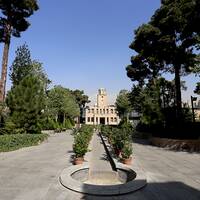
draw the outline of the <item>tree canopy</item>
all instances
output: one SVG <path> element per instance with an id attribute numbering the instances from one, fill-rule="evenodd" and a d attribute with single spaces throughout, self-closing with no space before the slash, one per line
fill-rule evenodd
<path id="1" fill-rule="evenodd" d="M 197 68 L 199 60 L 197 59 L 200 42 L 200 33 L 197 27 L 200 20 L 200 9 L 198 0 L 190 0 L 192 1 L 184 0 L 162 0 L 160 8 L 156 10 L 149 23 L 141 25 L 135 32 L 135 37 L 133 42 L 131 43 L 130 48 L 136 51 L 138 55 L 131 57 L 131 64 L 127 68 L 127 74 L 131 79 L 132 81 L 136 81 L 140 84 L 153 79 L 159 76 L 163 73 L 168 72 L 175 74 L 175 94 L 176 100 L 175 102 L 177 110 L 177 119 L 181 119 L 181 109 L 182 105 L 181 94 L 181 76 L 191 73 Z"/>
<path id="2" fill-rule="evenodd" d="M 132 110 L 131 101 L 130 103 L 129 96 L 129 91 L 125 90 L 121 90 L 119 93 L 119 95 L 117 97 L 115 105 L 116 105 L 116 108 L 120 116 L 124 117 L 128 117 L 128 116 Z"/>
<path id="3" fill-rule="evenodd" d="M 11 113 L 9 114 L 11 115 L 10 119 L 14 125 L 16 129 L 20 129 L 24 130 L 21 132 L 30 133 L 40 133 L 41 127 L 41 120 L 43 116 L 43 112 L 45 108 L 45 95 L 44 88 L 37 76 L 26 76 L 19 84 L 11 89 L 8 93 L 6 101 Z"/>
<path id="4" fill-rule="evenodd" d="M 31 16 L 33 13 L 39 9 L 37 2 L 37 0 L 0 0 L 0 8 L 1 12 L 0 19 L 0 42 L 4 42 L 4 46 L 2 62 L 2 69 L 0 85 L 0 101 L 3 102 L 5 98 L 5 92 L 7 73 L 8 57 L 11 38 L 11 36 L 17 37 L 21 37 L 21 32 L 25 31 L 29 26 L 30 24 L 27 20 L 27 18 Z"/>
<path id="5" fill-rule="evenodd" d="M 64 122 L 64 121 L 67 117 L 72 119 L 80 115 L 80 110 L 75 98 L 71 93 L 69 89 L 64 88 L 61 86 L 54 86 L 54 88 L 48 91 L 48 101 L 47 108 L 50 115 L 51 116 L 57 121 Z"/>

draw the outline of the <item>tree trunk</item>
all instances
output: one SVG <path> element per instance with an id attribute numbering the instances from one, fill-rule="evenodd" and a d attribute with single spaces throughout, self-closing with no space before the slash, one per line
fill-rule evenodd
<path id="1" fill-rule="evenodd" d="M 176 65 L 175 68 L 175 81 L 176 97 L 176 116 L 178 121 L 182 120 L 181 119 L 182 113 L 182 107 L 181 92 L 181 88 L 180 73 L 180 65 Z"/>
<path id="2" fill-rule="evenodd" d="M 6 83 L 7 75 L 8 58 L 8 56 L 10 43 L 5 43 L 4 46 L 3 54 L 2 65 L 1 79 L 0 86 L 0 102 L 4 102 L 5 98 Z"/>
<path id="3" fill-rule="evenodd" d="M 65 112 L 63 115 L 63 125 L 65 125 L 65 121 L 66 117 L 65 116 Z"/>
<path id="4" fill-rule="evenodd" d="M 7 74 L 8 58 L 10 44 L 11 30 L 11 25 L 9 24 L 8 23 L 5 31 L 6 37 L 5 35 L 5 40 L 3 53 L 2 64 L 2 68 L 0 84 L 0 102 L 4 102 L 5 100 L 5 94 L 6 86 Z"/>

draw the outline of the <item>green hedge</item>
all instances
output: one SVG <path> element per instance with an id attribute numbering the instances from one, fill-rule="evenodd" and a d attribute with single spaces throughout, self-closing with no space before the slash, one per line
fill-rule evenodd
<path id="1" fill-rule="evenodd" d="M 14 134 L 12 135 L 0 135 L 0 152 L 4 152 L 11 151 L 19 149 L 23 147 L 34 146 L 32 145 L 37 145 L 49 137 L 48 136 L 47 134 Z"/>
<path id="2" fill-rule="evenodd" d="M 74 137 L 73 150 L 75 154 L 76 157 L 83 157 L 88 150 L 88 146 L 93 134 L 93 128 L 95 127 L 88 125 L 82 125 L 82 126 L 79 130 L 75 132 Z"/>

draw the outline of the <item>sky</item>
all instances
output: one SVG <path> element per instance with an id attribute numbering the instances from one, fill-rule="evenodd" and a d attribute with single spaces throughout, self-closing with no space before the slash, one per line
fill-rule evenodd
<path id="1" fill-rule="evenodd" d="M 21 38 L 12 38 L 9 57 L 9 67 L 14 59 L 17 47 L 27 42 L 33 58 L 41 62 L 53 85 L 61 85 L 66 88 L 83 90 L 89 97 L 94 104 L 98 88 L 106 88 L 109 98 L 109 103 L 114 103 L 116 96 L 121 89 L 131 90 L 132 83 L 126 74 L 125 68 L 130 62 L 130 57 L 136 53 L 128 47 L 134 38 L 134 30 L 143 23 L 147 23 L 154 12 L 160 5 L 160 0 L 103 0 L 63 0 L 55 1 L 38 0 L 40 8 L 35 14 L 29 18 L 31 25 L 26 32 L 22 33 Z M 185 100 L 189 99 L 191 93 L 195 86 L 196 80 L 194 77 L 187 77 L 188 92 L 182 93 Z M 7 90 L 11 85 L 10 80 L 7 83 Z M 2 51 L 2 44 L 0 44 L 0 54 Z"/>

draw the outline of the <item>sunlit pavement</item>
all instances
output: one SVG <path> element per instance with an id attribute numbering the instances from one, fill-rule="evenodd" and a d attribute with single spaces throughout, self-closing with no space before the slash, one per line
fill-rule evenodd
<path id="1" fill-rule="evenodd" d="M 133 200 L 200 200 L 200 154 L 192 154 L 184 152 L 174 152 L 146 145 L 133 143 L 133 148 L 134 158 L 132 163 L 134 166 L 134 159 L 146 173 L 148 184 L 145 188 L 139 191 L 122 196 L 102 197 L 84 195 L 68 190 L 60 185 L 58 178 L 63 169 L 71 165 L 72 145 L 73 138 L 69 133 L 61 133 L 53 135 L 48 139 L 48 141 L 38 146 L 26 148 L 12 152 L 4 153 L 0 153 L 0 199 L 5 200 L 67 200 L 90 199 L 117 199 L 124 200 L 128 199 Z"/>

